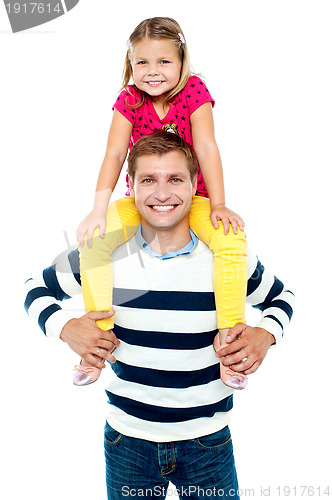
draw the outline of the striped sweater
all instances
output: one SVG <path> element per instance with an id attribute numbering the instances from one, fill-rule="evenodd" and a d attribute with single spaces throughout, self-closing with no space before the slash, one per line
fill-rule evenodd
<path id="1" fill-rule="evenodd" d="M 107 368 L 110 372 L 106 392 L 109 400 L 107 419 L 111 426 L 125 435 L 160 442 L 190 439 L 217 431 L 228 424 L 230 411 L 233 405 L 233 391 L 221 382 L 219 374 L 219 362 L 215 355 L 212 344 L 216 331 L 216 315 L 212 280 L 213 256 L 204 243 L 200 242 L 190 255 L 180 255 L 172 259 L 162 260 L 152 257 L 142 250 L 134 238 L 113 253 L 115 326 L 114 332 L 121 342 L 115 353 L 116 363 Z M 58 336 L 69 317 L 67 312 L 61 309 L 59 301 L 81 293 L 78 250 L 75 250 L 62 256 L 38 278 L 28 280 L 25 307 L 30 316 L 34 318 L 47 336 Z M 248 283 L 247 302 L 263 312 L 258 325 L 273 334 L 277 343 L 282 339 L 284 329 L 291 319 L 293 307 L 293 294 L 259 262 L 257 258 L 248 251 Z"/>

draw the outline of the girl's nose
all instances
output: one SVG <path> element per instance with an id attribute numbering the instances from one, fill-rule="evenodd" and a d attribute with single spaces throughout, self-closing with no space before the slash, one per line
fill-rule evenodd
<path id="1" fill-rule="evenodd" d="M 150 65 L 149 67 L 148 74 L 152 76 L 158 75 L 159 74 L 159 70 L 157 66 L 153 65 Z"/>

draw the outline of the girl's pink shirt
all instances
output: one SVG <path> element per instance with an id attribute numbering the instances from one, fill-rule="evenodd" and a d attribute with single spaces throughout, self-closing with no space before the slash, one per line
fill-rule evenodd
<path id="1" fill-rule="evenodd" d="M 215 102 L 211 96 L 204 82 L 198 76 L 191 76 L 183 90 L 177 94 L 166 116 L 161 119 L 156 112 L 151 99 L 148 95 L 145 95 L 145 100 L 142 106 L 137 109 L 131 109 L 128 105 L 136 104 L 140 99 L 140 94 L 137 88 L 133 85 L 128 87 L 129 92 L 124 90 L 120 93 L 112 109 L 116 109 L 126 118 L 131 122 L 133 126 L 129 149 L 143 136 L 153 133 L 162 129 L 165 125 L 176 126 L 178 131 L 181 136 L 189 145 L 193 147 L 190 119 L 190 115 L 205 102 L 211 102 L 213 107 Z M 207 190 L 199 167 L 197 191 L 196 194 L 201 196 L 208 197 Z M 129 195 L 129 187 L 127 182 L 127 190 L 126 195 Z"/>

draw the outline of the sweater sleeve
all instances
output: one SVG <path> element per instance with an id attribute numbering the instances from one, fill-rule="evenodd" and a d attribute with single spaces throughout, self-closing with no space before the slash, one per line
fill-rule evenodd
<path id="1" fill-rule="evenodd" d="M 248 272 L 247 301 L 252 307 L 259 309 L 262 313 L 260 321 L 256 326 L 265 329 L 274 336 L 277 345 L 283 337 L 284 330 L 289 323 L 293 315 L 294 299 L 294 294 L 275 276 L 268 270 L 263 265 L 253 253 L 248 249 Z"/>
<path id="2" fill-rule="evenodd" d="M 28 279 L 25 284 L 25 299 L 24 306 L 29 316 L 37 322 L 46 336 L 58 338 L 64 326 L 71 317 L 68 312 L 62 309 L 60 304 L 62 301 L 81 294 L 79 254 L 78 249 L 69 250 L 61 254 L 52 265 L 44 270 L 41 275 Z M 279 343 L 283 336 L 284 330 L 292 318 L 294 303 L 294 295 L 280 280 L 264 267 L 252 251 L 248 248 L 248 268 L 247 303 L 263 312 L 257 326 L 263 328 L 269 332 L 275 337 L 276 343 Z"/>
<path id="3" fill-rule="evenodd" d="M 25 309 L 31 318 L 37 321 L 44 334 L 48 337 L 52 337 L 59 338 L 62 329 L 72 316 L 66 311 L 61 308 L 60 302 L 75 296 L 81 294 L 81 288 L 79 268 L 79 252 L 77 249 L 65 252 L 59 256 L 55 263 L 43 271 L 41 275 L 28 279 L 25 284 L 25 294 L 26 296 L 24 304 Z"/>

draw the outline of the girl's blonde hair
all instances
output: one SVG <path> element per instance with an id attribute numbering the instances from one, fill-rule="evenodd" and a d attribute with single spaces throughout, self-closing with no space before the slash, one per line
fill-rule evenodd
<path id="1" fill-rule="evenodd" d="M 131 61 L 132 61 L 133 50 L 136 44 L 145 39 L 164 40 L 172 41 L 182 63 L 180 77 L 177 85 L 173 89 L 166 93 L 166 102 L 171 103 L 176 95 L 185 87 L 192 73 L 187 46 L 181 27 L 174 19 L 166 17 L 155 17 L 144 20 L 135 28 L 128 41 L 128 46 L 123 73 L 122 89 L 128 90 L 128 85 L 133 73 Z M 141 99 L 137 104 L 129 106 L 134 109 L 139 108 L 144 102 L 145 96 L 144 92 L 140 91 Z"/>

